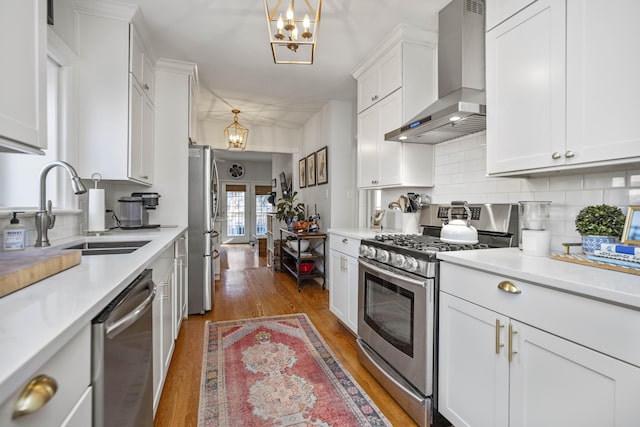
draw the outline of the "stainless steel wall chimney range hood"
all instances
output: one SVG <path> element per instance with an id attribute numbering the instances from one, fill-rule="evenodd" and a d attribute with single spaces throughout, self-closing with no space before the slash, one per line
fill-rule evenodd
<path id="1" fill-rule="evenodd" d="M 385 140 L 394 141 L 435 144 L 480 131 L 486 128 L 485 62 L 484 3 L 478 0 L 454 0 L 439 12 L 438 61 L 438 91 L 439 99 L 398 129 L 385 134 Z"/>

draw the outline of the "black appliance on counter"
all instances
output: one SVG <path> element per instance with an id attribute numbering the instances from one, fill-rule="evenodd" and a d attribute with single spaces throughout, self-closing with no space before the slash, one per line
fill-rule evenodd
<path id="1" fill-rule="evenodd" d="M 472 217 L 470 223 L 478 232 L 478 244 L 454 244 L 442 242 L 439 237 L 443 224 L 448 220 L 450 205 L 423 205 L 420 217 L 420 224 L 423 228 L 423 234 L 377 234 L 374 239 L 361 240 L 359 263 L 358 303 L 358 359 L 420 426 L 431 425 L 450 425 L 437 413 L 438 365 L 438 338 L 439 262 L 436 254 L 443 251 L 476 250 L 498 247 L 518 246 L 518 204 L 473 204 L 468 206 Z M 464 209 L 452 217 L 466 220 L 467 213 Z"/>

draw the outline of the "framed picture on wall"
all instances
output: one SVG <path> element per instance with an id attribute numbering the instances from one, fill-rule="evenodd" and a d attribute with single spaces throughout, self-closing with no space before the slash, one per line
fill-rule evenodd
<path id="1" fill-rule="evenodd" d="M 306 186 L 306 157 L 299 160 L 299 187 L 301 188 L 305 188 Z"/>
<path id="2" fill-rule="evenodd" d="M 317 168 L 317 184 L 319 185 L 328 183 L 328 174 L 327 145 L 316 152 Z"/>
<path id="3" fill-rule="evenodd" d="M 316 160 L 315 153 L 311 153 L 313 154 L 308 155 L 306 159 L 307 163 L 306 165 L 307 171 L 307 180 L 306 182 L 307 186 L 316 186 Z"/>

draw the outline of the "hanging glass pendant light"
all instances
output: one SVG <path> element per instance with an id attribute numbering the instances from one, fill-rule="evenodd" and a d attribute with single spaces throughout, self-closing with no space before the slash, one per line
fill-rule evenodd
<path id="1" fill-rule="evenodd" d="M 234 120 L 232 124 L 225 128 L 224 133 L 225 140 L 227 141 L 227 150 L 237 150 L 241 151 L 245 150 L 248 137 L 249 130 L 238 122 L 238 115 L 241 111 L 233 108 L 232 112 L 234 115 Z"/>

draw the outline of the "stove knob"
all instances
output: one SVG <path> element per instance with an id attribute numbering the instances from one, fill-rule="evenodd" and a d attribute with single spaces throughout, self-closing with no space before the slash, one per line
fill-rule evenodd
<path id="1" fill-rule="evenodd" d="M 393 253 L 391 256 L 391 265 L 398 268 L 402 268 L 405 262 L 405 258 L 403 254 Z"/>
<path id="2" fill-rule="evenodd" d="M 417 270 L 418 264 L 417 260 L 413 257 L 407 256 L 405 260 L 404 265 L 405 269 L 411 272 L 413 272 Z"/>
<path id="3" fill-rule="evenodd" d="M 389 251 L 382 249 L 377 249 L 376 252 L 376 260 L 383 263 L 388 263 L 389 261 L 390 256 Z"/>
<path id="4" fill-rule="evenodd" d="M 368 246 L 364 245 L 361 244 L 359 248 L 359 256 L 365 257 L 367 252 Z"/>

